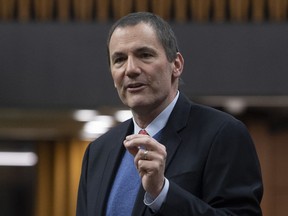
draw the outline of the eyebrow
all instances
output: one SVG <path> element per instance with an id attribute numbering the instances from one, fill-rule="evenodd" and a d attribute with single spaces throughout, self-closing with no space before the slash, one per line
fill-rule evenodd
<path id="1" fill-rule="evenodd" d="M 156 53 L 155 49 L 145 46 L 143 47 L 141 47 L 137 49 L 136 48 L 136 52 L 144 52 L 148 51 L 149 52 Z"/>
<path id="2" fill-rule="evenodd" d="M 155 49 L 145 46 L 137 48 L 133 51 L 135 53 L 148 52 L 155 54 L 156 54 L 156 53 Z M 112 60 L 118 57 L 125 56 L 124 52 L 116 52 L 112 54 L 111 58 Z"/>

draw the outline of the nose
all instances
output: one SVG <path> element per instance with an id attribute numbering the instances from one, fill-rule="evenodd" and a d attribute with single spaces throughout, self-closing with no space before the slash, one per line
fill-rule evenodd
<path id="1" fill-rule="evenodd" d="M 126 69 L 126 75 L 131 77 L 139 75 L 141 72 L 140 68 L 138 66 L 137 59 L 134 58 L 136 57 L 129 56 L 127 60 Z"/>

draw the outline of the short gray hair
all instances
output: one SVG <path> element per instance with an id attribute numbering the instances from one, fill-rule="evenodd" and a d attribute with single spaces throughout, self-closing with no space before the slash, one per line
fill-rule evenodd
<path id="1" fill-rule="evenodd" d="M 109 45 L 111 37 L 116 28 L 120 27 L 118 28 L 129 26 L 134 26 L 142 22 L 145 23 L 149 24 L 154 30 L 165 51 L 168 61 L 171 62 L 176 59 L 177 55 L 178 50 L 179 51 L 176 37 L 170 25 L 164 20 L 160 17 L 152 13 L 148 12 L 138 12 L 134 13 L 131 13 L 121 18 L 117 21 L 114 24 L 111 28 L 108 35 L 107 44 L 107 46 L 108 60 L 110 55 L 109 49 Z M 110 66 L 110 62 L 109 60 L 109 64 Z"/>

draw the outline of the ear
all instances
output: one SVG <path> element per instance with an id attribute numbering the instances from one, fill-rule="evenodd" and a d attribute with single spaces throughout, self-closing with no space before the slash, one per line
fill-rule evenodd
<path id="1" fill-rule="evenodd" d="M 177 56 L 173 62 L 174 68 L 173 72 L 173 76 L 176 78 L 180 77 L 182 73 L 184 65 L 184 59 L 180 52 L 179 53 L 178 51 Z"/>

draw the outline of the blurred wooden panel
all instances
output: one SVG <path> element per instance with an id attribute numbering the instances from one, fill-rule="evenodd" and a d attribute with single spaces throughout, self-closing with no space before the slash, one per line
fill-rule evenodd
<path id="1" fill-rule="evenodd" d="M 226 9 L 227 3 L 226 5 L 226 0 L 213 0 L 212 3 L 212 7 L 213 21 L 217 22 L 221 22 L 225 21 L 226 17 Z"/>
<path id="2" fill-rule="evenodd" d="M 148 11 L 149 9 L 148 1 L 146 0 L 134 0 L 135 6 L 135 11 Z M 182 0 L 178 0 L 180 1 Z"/>
<path id="3" fill-rule="evenodd" d="M 96 5 L 95 3 L 96 9 L 96 17 L 97 21 L 104 22 L 104 21 L 108 21 L 110 17 L 109 16 L 109 11 L 111 6 L 110 5 L 110 1 L 108 0 L 96 0 Z"/>
<path id="4" fill-rule="evenodd" d="M 30 20 L 31 16 L 31 0 L 20 0 L 19 2 L 18 0 L 17 7 L 19 21 L 24 22 L 26 22 Z"/>
<path id="5" fill-rule="evenodd" d="M 188 20 L 188 16 L 187 12 L 188 4 L 187 0 L 177 0 L 177 1 L 175 0 L 174 3 L 174 9 L 175 17 L 176 21 L 181 22 L 187 21 Z"/>
<path id="6" fill-rule="evenodd" d="M 15 4 L 15 0 L 0 0 L 0 16 L 2 20 L 7 21 L 12 20 L 14 15 Z"/>
<path id="7" fill-rule="evenodd" d="M 105 22 L 117 19 L 131 12 L 140 11 L 151 11 L 161 16 L 166 20 L 175 20 L 179 22 L 187 22 L 191 21 L 196 22 L 254 22 L 262 22 L 266 21 L 283 22 L 287 21 L 288 0 L 0 0 L 0 21 L 14 21 L 27 22 L 35 19 L 40 22 L 44 21 L 55 21 L 64 22 L 75 21 L 90 22 L 95 20 L 98 22 Z"/>
<path id="8" fill-rule="evenodd" d="M 69 185 L 68 194 L 68 210 L 67 215 L 76 215 L 76 208 L 78 189 L 81 171 L 82 164 L 82 160 L 84 155 L 84 153 L 89 143 L 90 142 L 86 141 L 73 140 L 69 143 L 68 158 L 68 187 Z"/>
<path id="9" fill-rule="evenodd" d="M 242 1 L 236 0 L 229 0 L 229 6 L 231 21 L 242 22 L 247 21 L 248 19 L 249 1 L 250 0 L 240 0 Z"/>
<path id="10" fill-rule="evenodd" d="M 252 0 L 251 2 L 252 20 L 258 22 L 264 21 L 265 15 L 265 5 L 264 1 L 266 0 Z"/>
<path id="11" fill-rule="evenodd" d="M 132 12 L 133 1 L 131 0 L 112 0 L 112 9 L 113 11 L 114 19 L 118 19 L 123 16 L 127 15 L 127 14 Z"/>
<path id="12" fill-rule="evenodd" d="M 170 15 L 172 1 L 170 0 L 152 0 L 152 11 L 156 14 L 160 15 L 163 19 L 167 20 L 170 19 L 171 13 Z"/>
<path id="13" fill-rule="evenodd" d="M 76 215 L 76 211 L 77 195 L 80 176 L 81 173 L 82 161 L 85 151 L 90 141 L 73 140 L 61 140 L 48 142 L 42 142 L 38 144 L 38 165 L 37 193 L 35 209 L 35 215 L 40 216 L 67 216 Z"/>
<path id="14" fill-rule="evenodd" d="M 68 151 L 68 144 L 65 142 L 60 141 L 54 144 L 54 164 L 53 168 L 54 172 L 52 176 L 53 176 L 53 189 L 53 216 L 65 216 L 67 215 L 68 203 L 67 204 L 68 186 L 69 182 L 68 175 L 68 159 L 67 155 Z"/>
<path id="15" fill-rule="evenodd" d="M 36 19 L 38 21 L 51 21 L 53 17 L 53 11 L 54 1 L 48 0 L 34 0 L 35 20 Z"/>
<path id="16" fill-rule="evenodd" d="M 274 185 L 273 192 L 274 190 L 274 195 L 275 211 L 270 215 L 285 216 L 287 215 L 288 206 L 287 208 L 288 194 L 288 171 L 287 173 L 288 167 L 288 157 L 287 159 L 288 151 L 288 131 L 287 129 L 274 134 L 272 138 L 273 142 L 270 144 L 273 145 L 275 157 L 275 162 L 273 180 Z M 277 125 L 281 124 L 280 120 Z"/>
<path id="17" fill-rule="evenodd" d="M 287 10 L 287 0 L 268 0 L 268 9 L 269 17 L 271 21 L 284 21 L 286 20 Z"/>
<path id="18" fill-rule="evenodd" d="M 190 7 L 193 19 L 193 21 L 201 22 L 205 22 L 209 21 L 210 14 L 210 10 L 211 2 L 210 0 L 190 0 Z"/>
<path id="19" fill-rule="evenodd" d="M 58 20 L 62 22 L 66 22 L 69 21 L 70 17 L 71 5 L 71 1 L 69 0 L 59 0 L 57 1 L 56 2 L 57 18 Z"/>
<path id="20" fill-rule="evenodd" d="M 275 214 L 275 199 L 274 182 L 275 182 L 274 178 L 275 174 L 275 146 L 274 140 L 271 136 L 268 123 L 264 121 L 254 119 L 249 121 L 247 125 L 253 139 L 256 148 L 260 163 L 261 167 L 263 181 L 264 187 L 264 195 L 261 203 L 261 207 L 263 212 L 263 215 L 272 216 Z"/>
<path id="21" fill-rule="evenodd" d="M 53 190 L 53 184 L 51 176 L 53 175 L 53 144 L 49 142 L 42 142 L 38 144 L 38 161 L 37 168 L 38 172 L 37 187 L 37 195 L 35 201 L 36 202 L 35 207 L 35 215 L 40 216 L 50 216 L 54 214 L 52 214 Z"/>
<path id="22" fill-rule="evenodd" d="M 75 19 L 78 21 L 85 21 L 87 22 L 92 21 L 93 5 L 93 0 L 73 0 L 73 10 L 75 14 Z"/>

